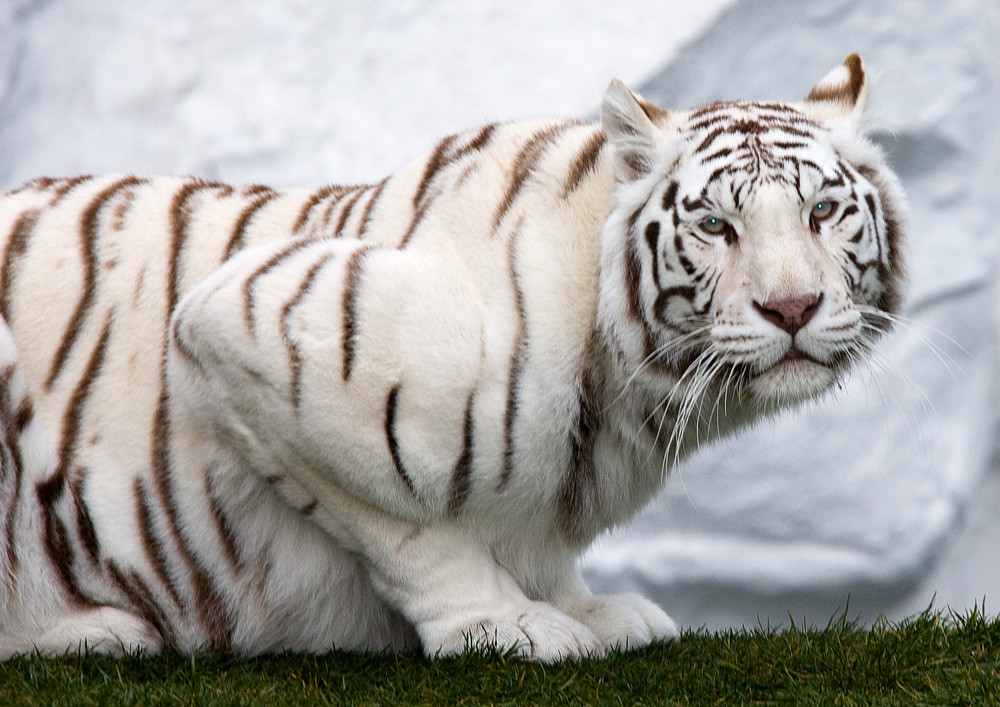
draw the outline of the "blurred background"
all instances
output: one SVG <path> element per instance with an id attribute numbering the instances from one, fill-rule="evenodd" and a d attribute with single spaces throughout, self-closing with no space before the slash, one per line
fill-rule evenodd
<path id="1" fill-rule="evenodd" d="M 594 117 L 606 82 L 617 76 L 667 109 L 727 98 L 797 100 L 853 50 L 863 54 L 872 83 L 871 130 L 902 178 L 911 202 L 911 292 L 904 325 L 886 341 L 873 365 L 856 373 L 836 395 L 702 452 L 675 472 L 662 495 L 632 524 L 603 538 L 584 560 L 590 584 L 603 591 L 642 590 L 686 627 L 782 625 L 791 620 L 822 625 L 843 611 L 868 623 L 880 614 L 898 620 L 928 607 L 1000 611 L 1000 486 L 996 450 L 996 256 L 1000 232 L 1000 6 L 993 0 L 885 0 L 878 2 L 767 0 L 617 0 L 546 0 L 517 4 L 496 0 L 226 0 L 148 0 L 5 0 L 0 7 L 0 190 L 35 176 L 111 172 L 193 175 L 242 183 L 305 186 L 380 179 L 451 132 L 492 120 L 547 114 Z"/>

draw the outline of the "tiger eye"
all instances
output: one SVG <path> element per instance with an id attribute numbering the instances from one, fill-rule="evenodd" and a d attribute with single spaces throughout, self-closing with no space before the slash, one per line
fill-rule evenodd
<path id="1" fill-rule="evenodd" d="M 725 220 L 721 218 L 713 216 L 709 216 L 701 220 L 699 223 L 700 228 L 707 233 L 713 235 L 721 235 L 727 232 L 729 228 L 729 223 Z"/>
<path id="2" fill-rule="evenodd" d="M 832 215 L 836 209 L 837 202 L 830 200 L 816 202 L 811 211 L 811 217 L 818 221 L 824 220 Z"/>

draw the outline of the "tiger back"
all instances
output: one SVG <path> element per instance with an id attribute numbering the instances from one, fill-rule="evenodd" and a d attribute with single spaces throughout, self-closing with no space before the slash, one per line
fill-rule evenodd
<path id="1" fill-rule="evenodd" d="M 901 195 L 891 172 L 857 127 L 867 84 L 854 54 L 799 104 L 716 104 L 687 112 L 664 112 L 612 83 L 598 125 L 556 119 L 497 124 L 446 138 L 428 155 L 378 184 L 291 192 L 186 179 L 118 177 L 37 180 L 1 197 L 0 314 L 11 329 L 11 370 L 24 377 L 24 401 L 3 412 L 11 460 L 23 446 L 38 451 L 4 480 L 5 562 L 0 652 L 63 651 L 83 641 L 101 650 L 220 647 L 250 654 L 276 650 L 422 648 L 432 655 L 488 640 L 543 660 L 577 656 L 674 636 L 677 629 L 659 607 L 636 595 L 594 596 L 579 577 L 576 558 L 599 533 L 633 516 L 660 486 L 669 468 L 698 445 L 828 389 L 890 324 L 902 278 Z M 30 402 L 33 428 L 16 409 Z"/>

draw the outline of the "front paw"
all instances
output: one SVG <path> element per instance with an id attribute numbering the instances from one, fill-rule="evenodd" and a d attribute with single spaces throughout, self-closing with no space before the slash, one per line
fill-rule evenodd
<path id="1" fill-rule="evenodd" d="M 530 659 L 548 662 L 600 654 L 602 643 L 590 628 L 548 604 L 541 602 L 531 602 L 518 611 L 508 612 L 502 616 L 493 616 L 471 621 L 449 621 L 447 626 L 437 623 L 418 627 L 427 656 L 456 654 L 480 647 L 495 647 L 503 651 L 511 650 L 517 655 Z"/>
<path id="2" fill-rule="evenodd" d="M 632 649 L 644 646 L 656 641 L 669 641 L 679 637 L 679 631 L 674 621 L 653 602 L 637 594 L 590 596 L 569 607 L 568 613 L 591 629 L 604 649 Z"/>

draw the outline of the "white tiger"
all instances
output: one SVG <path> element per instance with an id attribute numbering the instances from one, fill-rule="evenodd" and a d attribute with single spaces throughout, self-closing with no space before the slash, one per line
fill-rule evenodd
<path id="1" fill-rule="evenodd" d="M 3 436 L 0 475 L 0 655 L 93 648 L 102 651 L 218 648 L 249 655 L 278 650 L 411 649 L 446 655 L 486 641 L 546 661 L 676 637 L 676 625 L 657 605 L 637 595 L 597 596 L 581 580 L 576 559 L 598 534 L 632 517 L 660 487 L 670 466 L 701 443 L 828 390 L 889 326 L 900 301 L 903 249 L 901 189 L 860 125 L 867 88 L 861 60 L 853 54 L 797 104 L 730 102 L 665 113 L 613 81 L 604 97 L 600 125 L 553 119 L 493 125 L 442 140 L 431 154 L 376 185 L 284 192 L 186 179 L 95 178 L 39 179 L 0 197 L 0 290 Z"/>

